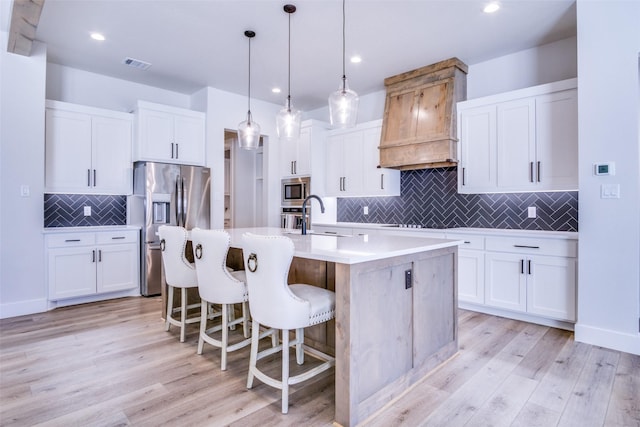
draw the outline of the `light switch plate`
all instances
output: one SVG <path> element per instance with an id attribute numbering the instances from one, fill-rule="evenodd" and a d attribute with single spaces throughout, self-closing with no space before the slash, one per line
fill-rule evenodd
<path id="1" fill-rule="evenodd" d="M 528 207 L 528 218 L 536 218 L 537 216 L 536 207 L 534 206 L 532 207 Z"/>
<path id="2" fill-rule="evenodd" d="M 368 215 L 369 212 L 368 207 L 369 206 L 364 206 L 364 207 L 363 211 L 364 215 Z"/>
<path id="3" fill-rule="evenodd" d="M 91 216 L 91 206 L 84 206 L 84 216 Z"/>
<path id="4" fill-rule="evenodd" d="M 619 199 L 620 197 L 620 185 L 618 184 L 602 184 L 601 187 L 601 198 L 604 199 Z"/>
<path id="5" fill-rule="evenodd" d="M 21 197 L 30 197 L 30 186 L 28 185 L 21 185 L 20 190 Z"/>

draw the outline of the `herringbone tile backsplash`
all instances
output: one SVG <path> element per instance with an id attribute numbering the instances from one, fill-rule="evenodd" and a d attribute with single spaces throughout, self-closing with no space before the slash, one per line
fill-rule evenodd
<path id="1" fill-rule="evenodd" d="M 71 227 L 117 225 L 126 225 L 126 196 L 114 195 L 104 195 L 44 194 L 44 227 Z M 91 216 L 84 216 L 84 206 L 91 206 Z"/>
<path id="2" fill-rule="evenodd" d="M 578 192 L 511 193 L 507 194 L 457 194 L 457 168 L 440 168 L 401 172 L 401 196 L 393 197 L 349 198 L 337 199 L 337 218 L 338 222 L 412 224 L 435 227 L 467 227 L 538 230 L 569 231 L 578 231 Z M 527 208 L 532 206 L 537 207 L 537 219 L 527 219 Z M 363 215 L 363 206 L 368 206 L 369 214 Z"/>

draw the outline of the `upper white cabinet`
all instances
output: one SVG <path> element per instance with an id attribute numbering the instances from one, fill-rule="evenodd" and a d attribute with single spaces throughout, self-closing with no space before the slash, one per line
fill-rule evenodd
<path id="1" fill-rule="evenodd" d="M 132 160 L 131 156 L 132 138 L 132 114 L 106 110 L 49 100 L 46 104 L 45 159 L 45 191 L 51 193 L 112 194 L 132 194 Z"/>
<path id="2" fill-rule="evenodd" d="M 351 129 L 330 131 L 327 139 L 325 155 L 326 171 L 326 196 L 345 197 L 390 196 L 400 195 L 400 171 L 379 167 L 379 157 L 378 148 L 380 140 L 382 121 L 375 121 L 359 125 Z"/>
<path id="3" fill-rule="evenodd" d="M 153 103 L 139 101 L 136 113 L 137 117 L 137 142 L 134 147 L 134 160 L 156 161 L 170 163 L 205 166 L 205 113 Z"/>
<path id="4" fill-rule="evenodd" d="M 299 139 L 287 140 L 285 139 L 279 140 L 280 148 L 280 168 L 282 177 L 291 176 L 311 175 L 311 145 L 312 131 L 311 126 L 306 126 L 302 126 Z"/>
<path id="5" fill-rule="evenodd" d="M 458 166 L 458 192 L 463 193 L 476 193 L 574 190 L 578 189 L 578 176 L 577 161 L 578 149 L 577 126 L 577 99 L 576 78 L 507 93 L 458 103 L 458 128 L 460 140 L 460 162 Z"/>

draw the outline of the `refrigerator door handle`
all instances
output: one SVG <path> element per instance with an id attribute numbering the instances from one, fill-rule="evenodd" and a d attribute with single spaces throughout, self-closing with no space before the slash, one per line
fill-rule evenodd
<path id="1" fill-rule="evenodd" d="M 182 207 L 182 226 L 186 228 L 186 221 L 187 203 L 187 199 L 185 196 L 185 188 L 184 177 L 181 177 L 181 187 Z"/>
<path id="2" fill-rule="evenodd" d="M 179 179 L 177 176 L 175 183 L 175 205 L 176 221 L 176 225 L 180 227 L 181 211 L 181 196 L 179 190 Z"/>

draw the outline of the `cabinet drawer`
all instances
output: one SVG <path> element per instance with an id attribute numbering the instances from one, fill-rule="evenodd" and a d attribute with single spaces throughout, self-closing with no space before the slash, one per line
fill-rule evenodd
<path id="1" fill-rule="evenodd" d="M 69 233 L 67 234 L 55 234 L 47 236 L 47 247 L 51 248 L 60 247 L 67 247 L 82 246 L 91 245 L 95 244 L 95 233 Z"/>
<path id="2" fill-rule="evenodd" d="M 96 244 L 116 244 L 136 242 L 138 236 L 138 232 L 134 230 L 123 230 L 119 231 L 102 232 L 96 233 Z"/>
<path id="3" fill-rule="evenodd" d="M 577 241 L 573 240 L 557 239 L 515 238 L 517 237 L 486 237 L 486 250 L 491 251 L 508 252 L 518 254 L 550 255 L 554 256 L 577 257 Z"/>
<path id="4" fill-rule="evenodd" d="M 459 246 L 460 250 L 466 249 L 481 250 L 485 250 L 485 238 L 486 237 L 472 234 L 452 233 L 447 233 L 446 237 L 449 239 L 462 240 L 464 241 L 464 244 Z"/>

